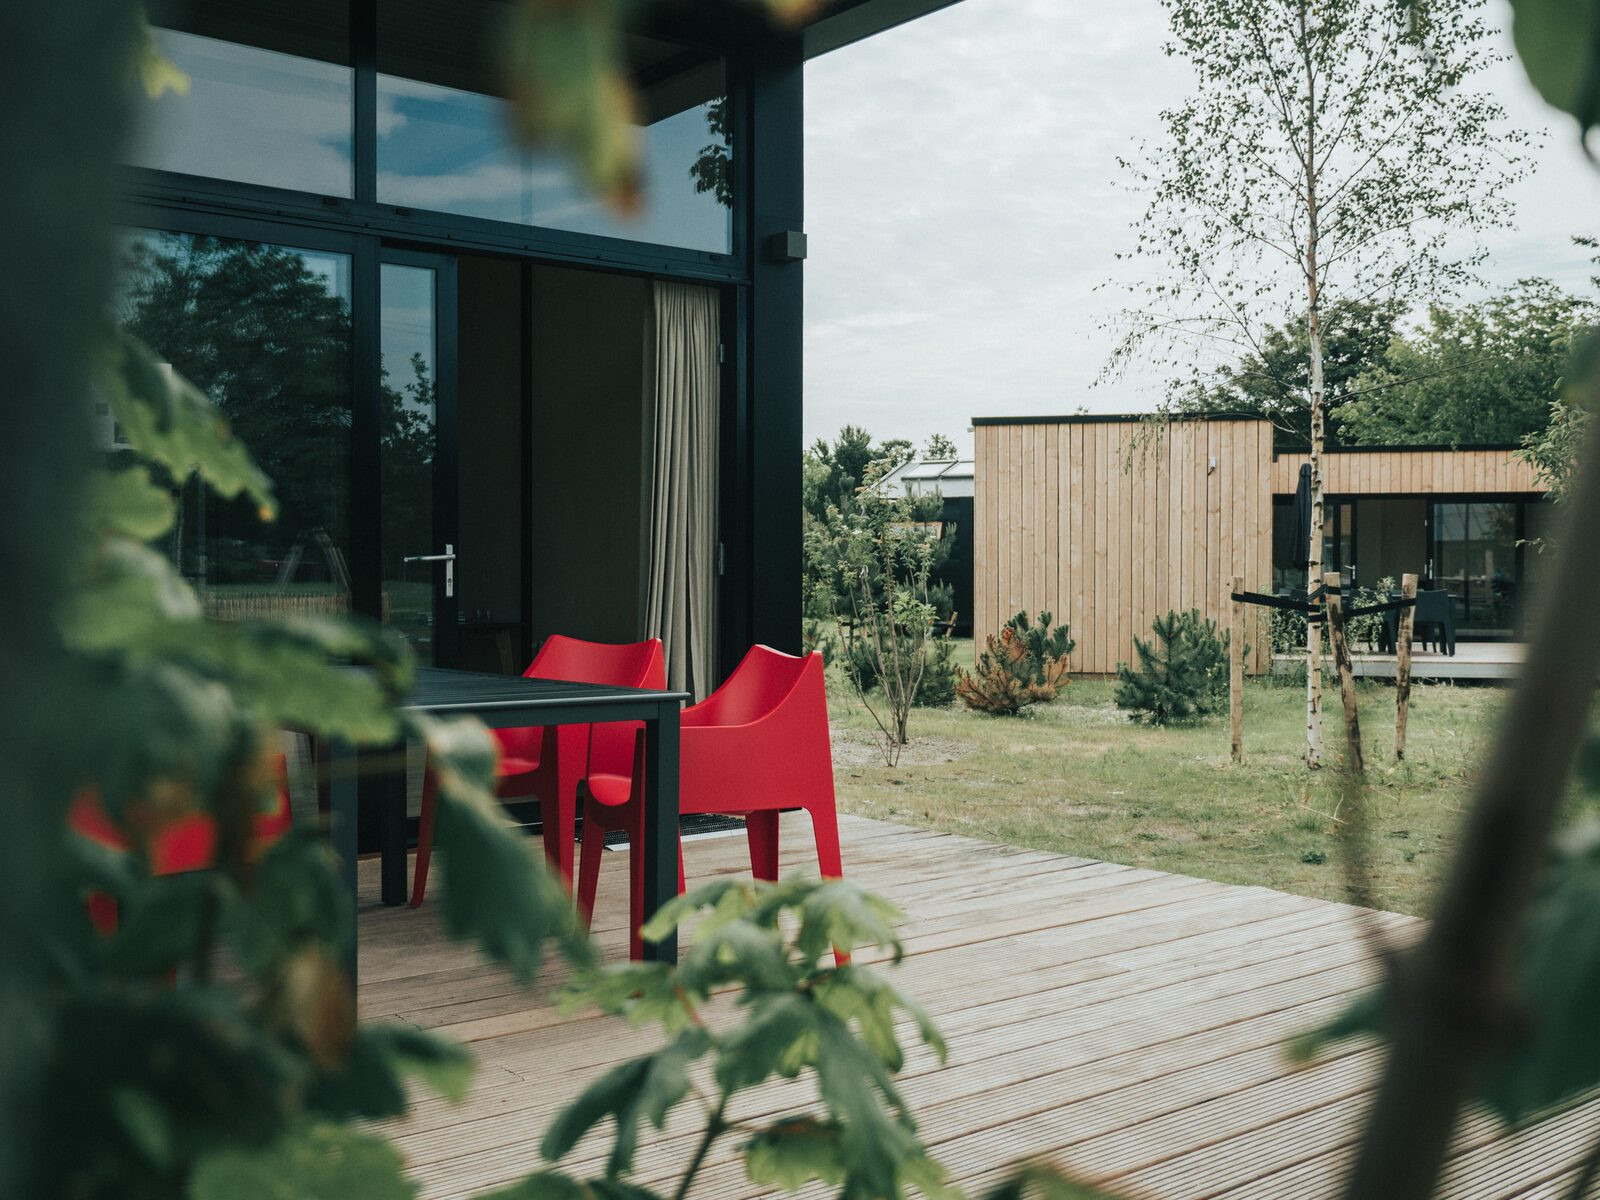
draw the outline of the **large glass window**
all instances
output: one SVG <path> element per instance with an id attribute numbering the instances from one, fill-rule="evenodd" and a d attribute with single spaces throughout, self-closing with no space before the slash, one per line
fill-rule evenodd
<path id="1" fill-rule="evenodd" d="M 1436 502 L 1433 506 L 1434 586 L 1450 593 L 1458 630 L 1501 636 L 1511 636 L 1516 626 L 1516 609 L 1519 599 L 1519 504 L 1512 501 L 1476 501 L 1468 502 Z"/>
<path id="2" fill-rule="evenodd" d="M 641 97 L 640 131 L 644 152 L 646 200 L 637 219 L 616 214 L 578 183 L 563 156 L 521 149 L 511 138 L 506 105 L 491 50 L 501 6 L 482 0 L 439 5 L 400 0 L 380 7 L 378 59 L 377 199 L 389 204 L 717 252 L 731 249 L 731 184 L 724 68 L 721 60 L 652 39 L 632 36 L 628 44 L 633 77 Z"/>
<path id="3" fill-rule="evenodd" d="M 340 197 L 353 195 L 353 73 L 349 60 L 347 6 L 308 0 L 199 0 L 163 19 L 168 23 L 153 30 L 157 49 L 188 77 L 187 93 L 170 91 L 146 103 L 130 160 L 134 165 L 234 181 L 263 184 Z"/>
<path id="4" fill-rule="evenodd" d="M 275 486 L 281 509 L 277 521 L 264 524 L 248 500 L 220 501 L 191 476 L 169 481 L 181 497 L 180 516 L 164 547 L 178 569 L 196 585 L 208 614 L 222 618 L 349 611 L 351 592 L 348 564 L 351 385 L 350 263 L 344 255 L 263 243 L 142 231 L 127 238 L 118 314 L 124 326 L 213 400 Z"/>

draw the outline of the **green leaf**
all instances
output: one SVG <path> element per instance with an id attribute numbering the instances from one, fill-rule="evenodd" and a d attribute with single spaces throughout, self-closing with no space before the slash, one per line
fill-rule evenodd
<path id="1" fill-rule="evenodd" d="M 1376 1035 L 1382 1032 L 1388 1000 L 1382 987 L 1369 990 L 1359 995 L 1327 1023 L 1294 1038 L 1287 1046 L 1288 1057 L 1295 1063 L 1308 1063 L 1328 1046 L 1353 1037 Z"/>
<path id="2" fill-rule="evenodd" d="M 354 1041 L 342 1067 L 319 1076 L 308 1099 L 313 1109 L 330 1116 L 376 1119 L 400 1115 L 408 1108 L 403 1076 L 410 1074 L 454 1102 L 463 1099 L 475 1066 L 471 1054 L 461 1045 L 411 1026 L 392 1024 L 365 1024 L 358 1027 Z"/>
<path id="3" fill-rule="evenodd" d="M 143 1089 L 120 1087 L 112 1089 L 109 1098 L 111 1110 L 125 1135 L 147 1162 L 164 1171 L 170 1169 L 174 1157 L 173 1134 L 167 1115 L 160 1103 Z"/>
<path id="4" fill-rule="evenodd" d="M 692 1022 L 692 1015 L 681 999 L 675 973 L 667 964 L 654 962 L 608 963 L 577 973 L 571 983 L 556 993 L 554 999 L 561 1012 L 569 1014 L 589 1004 L 607 1013 L 624 1016 L 634 1026 L 658 1022 L 671 1034 Z"/>
<path id="5" fill-rule="evenodd" d="M 147 542 L 162 536 L 171 528 L 176 512 L 176 503 L 171 491 L 153 481 L 147 468 L 136 466 L 120 470 L 99 470 L 90 472 L 84 484 L 84 515 L 91 528 L 99 532 L 126 536 L 141 542 Z"/>
<path id="6" fill-rule="evenodd" d="M 1048 1165 L 1037 1164 L 1024 1167 L 1012 1178 L 988 1194 L 987 1200 L 1119 1200 L 1117 1194 L 1089 1184 Z"/>
<path id="7" fill-rule="evenodd" d="M 95 689 L 97 704 L 84 712 L 77 733 L 85 784 L 92 781 L 112 818 L 120 821 L 125 807 L 134 797 L 144 798 L 170 815 L 203 810 L 207 798 L 220 794 L 232 766 L 242 725 L 225 687 L 168 666 L 107 667 L 88 676 L 84 682 Z"/>
<path id="8" fill-rule="evenodd" d="M 277 516 L 270 480 L 256 467 L 245 447 L 231 434 L 226 419 L 199 390 L 175 373 L 138 340 L 121 330 L 116 330 L 102 355 L 95 381 L 129 445 L 144 458 L 163 466 L 178 480 L 197 470 L 211 489 L 224 499 L 245 496 L 256 504 L 263 521 Z"/>
<path id="9" fill-rule="evenodd" d="M 136 57 L 137 78 L 148 100 L 157 100 L 169 91 L 181 96 L 188 96 L 190 89 L 190 78 L 159 50 L 152 30 L 146 21 L 141 20 L 141 32 Z"/>
<path id="10" fill-rule="evenodd" d="M 491 791 L 494 748 L 484 728 L 476 722 L 427 723 L 430 763 L 437 780 L 439 802 L 436 843 L 443 865 L 445 882 L 440 918 L 451 937 L 475 940 L 491 958 L 510 969 L 523 982 L 531 981 L 538 972 L 545 941 L 555 939 L 569 959 L 583 965 L 594 953 L 576 924 L 569 895 L 525 837 L 512 829 Z"/>
<path id="11" fill-rule="evenodd" d="M 1517 54 L 1533 86 L 1548 103 L 1576 118 L 1584 135 L 1600 120 L 1600 7 L 1591 0 L 1510 0 L 1513 13 L 1512 33 Z"/>
<path id="12" fill-rule="evenodd" d="M 633 122 L 634 101 L 628 86 L 621 27 L 622 15 L 633 6 L 620 0 L 590 0 L 586 3 L 552 5 L 523 3 L 512 7 L 503 47 L 510 74 L 514 126 L 524 139 L 535 144 L 552 144 L 572 157 L 584 187 L 600 193 L 625 213 L 638 207 L 642 187 L 639 132 Z"/>
<path id="13" fill-rule="evenodd" d="M 424 1030 L 408 1026 L 391 1027 L 389 1053 L 402 1070 L 416 1078 L 437 1093 L 453 1102 L 460 1103 L 465 1097 L 475 1069 L 475 1061 L 471 1053 L 459 1044 Z"/>
<path id="14" fill-rule="evenodd" d="M 70 647 L 87 652 L 135 650 L 145 647 L 149 639 L 168 622 L 197 622 L 202 610 L 193 591 L 164 557 L 135 542 L 119 539 L 104 543 L 90 564 L 87 579 L 66 598 L 57 620 Z"/>
<path id="15" fill-rule="evenodd" d="M 762 1083 L 775 1073 L 791 1078 L 816 1061 L 818 1006 L 806 996 L 792 992 L 757 998 L 750 1003 L 748 1019 L 718 1038 L 718 1055 L 715 1073 L 719 1087 L 730 1093 Z"/>
<path id="16" fill-rule="evenodd" d="M 125 898 L 119 906 L 119 925 L 108 951 L 108 960 L 119 969 L 132 973 L 154 974 L 164 972 L 191 958 L 200 944 L 209 919 L 225 905 L 228 891 L 226 881 L 214 871 L 200 871 L 153 878 Z"/>
<path id="17" fill-rule="evenodd" d="M 835 880 L 818 885 L 801 903 L 801 927 L 796 939 L 796 947 L 813 962 L 834 947 L 846 953 L 862 947 L 892 947 L 895 963 L 903 958 L 903 946 L 894 929 L 902 915 L 892 904 L 847 880 Z"/>
<path id="18" fill-rule="evenodd" d="M 664 1124 L 667 1113 L 691 1090 L 687 1067 L 710 1049 L 711 1037 L 702 1027 L 688 1028 L 658 1052 L 618 1065 L 593 1083 L 559 1114 L 543 1138 L 541 1153 L 547 1161 L 557 1161 L 568 1153 L 588 1131 L 608 1117 L 614 1120 L 617 1131 L 605 1173 L 611 1179 L 630 1171 L 637 1147 L 639 1121 L 648 1120 L 659 1130 Z"/>
<path id="19" fill-rule="evenodd" d="M 514 1184 L 477 1196 L 474 1200 L 662 1200 L 660 1194 L 640 1186 L 619 1180 L 603 1179 L 579 1181 L 557 1172 L 537 1172 Z"/>
<path id="20" fill-rule="evenodd" d="M 356 621 L 290 620 L 279 622 L 212 622 L 165 626 L 152 630 L 140 648 L 226 684 L 239 705 L 264 725 L 292 727 L 361 744 L 379 744 L 396 741 L 401 729 L 393 702 L 410 680 L 410 666 L 397 636 Z M 339 659 L 370 665 L 370 669 L 355 669 Z"/>
<path id="21" fill-rule="evenodd" d="M 266 1146 L 255 1150 L 229 1148 L 207 1155 L 198 1162 L 188 1189 L 189 1200 L 412 1200 L 418 1188 L 405 1177 L 404 1162 L 398 1150 L 384 1138 L 336 1125 L 317 1124 L 297 1127 Z"/>
<path id="22" fill-rule="evenodd" d="M 1480 1071 L 1476 1092 L 1506 1123 L 1515 1123 L 1600 1084 L 1600 976 L 1600 853 L 1566 858 L 1551 866 L 1523 930 L 1517 965 L 1516 990 L 1524 1011 L 1521 1035 L 1489 1057 Z"/>
<path id="23" fill-rule="evenodd" d="M 846 1023 L 854 1022 L 866 1044 L 890 1070 L 899 1071 L 904 1062 L 895 1028 L 895 1011 L 902 1011 L 913 1019 L 923 1041 L 933 1048 L 942 1064 L 947 1056 L 947 1045 L 926 1011 L 879 974 L 866 967 L 852 965 L 836 970 L 817 984 L 816 991 L 818 1003 Z"/>
<path id="24" fill-rule="evenodd" d="M 50 1128 L 63 1132 L 50 1151 L 67 1159 L 56 1170 L 68 1178 L 80 1167 L 125 1154 L 137 1160 L 182 1162 L 210 1150 L 263 1145 L 287 1127 L 295 1115 L 308 1066 L 246 1014 L 240 997 L 220 987 L 162 987 L 152 991 L 129 988 L 75 994 L 61 1008 L 43 1102 Z"/>
<path id="25" fill-rule="evenodd" d="M 642 926 L 641 935 L 645 941 L 659 942 L 674 931 L 689 917 L 703 910 L 710 909 L 712 914 L 701 924 L 700 933 L 714 928 L 717 923 L 746 916 L 752 909 L 755 893 L 751 884 L 737 879 L 722 879 L 703 884 L 675 897 L 655 912 Z"/>
<path id="26" fill-rule="evenodd" d="M 274 971 L 289 955 L 309 943 L 319 944 L 336 957 L 344 956 L 354 933 L 347 888 L 342 879 L 339 864 L 325 834 L 316 829 L 295 829 L 271 846 L 256 866 L 254 884 L 248 903 L 232 907 L 227 932 L 243 967 L 259 975 Z"/>
<path id="27" fill-rule="evenodd" d="M 721 923 L 705 922 L 697 929 L 693 943 L 683 958 L 675 975 L 677 985 L 697 997 L 705 997 L 718 987 L 728 983 L 742 984 L 748 992 L 790 992 L 800 980 L 801 972 L 791 962 L 781 934 L 775 929 L 762 927 L 742 918 Z"/>
<path id="28" fill-rule="evenodd" d="M 849 1170 L 842 1154 L 840 1129 L 837 1123 L 806 1116 L 777 1121 L 758 1132 L 744 1147 L 748 1177 L 756 1185 L 774 1185 L 786 1191 L 798 1190 L 813 1179 L 833 1186 L 844 1181 Z"/>

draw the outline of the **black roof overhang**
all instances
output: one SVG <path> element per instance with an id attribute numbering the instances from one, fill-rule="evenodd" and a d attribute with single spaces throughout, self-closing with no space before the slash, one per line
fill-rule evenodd
<path id="1" fill-rule="evenodd" d="M 773 24 L 762 6 L 745 0 L 655 0 L 643 23 L 645 31 L 710 47 L 729 47 L 752 44 L 771 36 Z M 824 0 L 798 31 L 807 60 L 869 37 L 952 4 L 957 0 Z"/>

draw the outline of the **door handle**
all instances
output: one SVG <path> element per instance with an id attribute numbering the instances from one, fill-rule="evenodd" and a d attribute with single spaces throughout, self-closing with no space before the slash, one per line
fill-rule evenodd
<path id="1" fill-rule="evenodd" d="M 452 544 L 446 544 L 443 553 L 428 555 L 405 556 L 402 561 L 406 563 L 421 562 L 441 562 L 445 564 L 444 587 L 446 597 L 451 598 L 454 594 L 454 562 L 456 558 Z"/>

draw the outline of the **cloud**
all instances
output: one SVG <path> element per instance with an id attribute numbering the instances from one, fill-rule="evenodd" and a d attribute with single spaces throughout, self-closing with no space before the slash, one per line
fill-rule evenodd
<path id="1" fill-rule="evenodd" d="M 1117 336 L 1108 326 L 1121 302 L 1100 284 L 1129 274 L 1114 255 L 1131 244 L 1130 225 L 1143 207 L 1116 160 L 1137 155 L 1141 140 L 1160 138 L 1159 110 L 1181 99 L 1190 84 L 1186 66 L 1162 53 L 1166 23 L 1158 0 L 1092 6 L 1049 0 L 967 0 L 816 61 L 807 66 L 807 184 L 806 437 L 830 435 L 847 421 L 865 424 L 881 437 L 963 433 L 971 416 L 1148 409 L 1160 399 L 1166 377 L 1150 366 L 1095 385 Z M 1537 169 L 1516 188 L 1517 227 L 1489 235 L 1486 277 L 1494 287 L 1531 273 L 1549 274 L 1571 287 L 1583 286 L 1590 271 L 1568 238 L 1583 231 L 1600 187 L 1568 131 L 1556 130 L 1537 153 Z M 1504 63 L 1486 80 L 1519 127 L 1544 130 L 1550 118 L 1513 63 Z"/>

